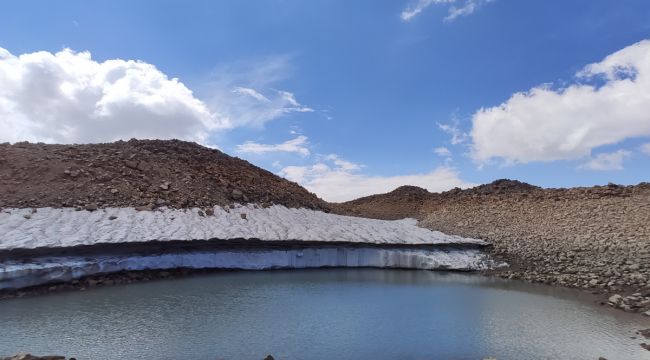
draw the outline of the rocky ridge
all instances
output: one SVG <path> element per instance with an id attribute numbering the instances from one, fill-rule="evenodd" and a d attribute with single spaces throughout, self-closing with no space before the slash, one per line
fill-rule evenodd
<path id="1" fill-rule="evenodd" d="M 233 203 L 254 203 L 262 205 L 278 204 L 294 208 L 301 207 L 328 211 L 328 204 L 296 183 L 288 181 L 238 158 L 227 155 L 218 150 L 179 140 L 132 140 L 101 144 L 69 145 L 34 144 L 30 143 L 0 144 L 0 207 L 26 208 L 51 207 L 74 207 L 92 211 L 99 208 L 134 206 L 142 210 L 149 210 L 162 206 L 175 208 L 227 206 Z"/>
<path id="2" fill-rule="evenodd" d="M 332 204 L 336 212 L 349 215 L 355 215 L 390 220 L 401 219 L 407 217 L 418 218 L 425 203 L 438 200 L 450 200 L 487 195 L 497 195 L 528 194 L 542 190 L 538 187 L 514 180 L 501 179 L 488 184 L 481 185 L 467 189 L 456 188 L 440 193 L 432 193 L 423 188 L 408 185 L 402 186 L 388 193 L 373 195 L 338 204 Z"/>

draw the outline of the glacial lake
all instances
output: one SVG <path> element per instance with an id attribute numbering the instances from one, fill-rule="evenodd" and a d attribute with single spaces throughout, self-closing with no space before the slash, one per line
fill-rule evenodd
<path id="1" fill-rule="evenodd" d="M 569 359 L 648 360 L 650 353 L 639 346 L 643 339 L 633 339 L 636 330 L 650 327 L 650 321 L 641 317 L 601 307 L 587 293 L 490 278 L 472 274 L 435 272 L 419 270 L 341 269 L 316 269 L 312 270 L 225 272 L 198 276 L 0 301 L 0 355 L 28 352 L 36 354 L 60 354 L 80 359 L 205 359 L 260 360 L 270 353 L 278 360 L 299 359 L 327 360 L 364 359 L 482 359 L 488 357 L 499 359 Z"/>

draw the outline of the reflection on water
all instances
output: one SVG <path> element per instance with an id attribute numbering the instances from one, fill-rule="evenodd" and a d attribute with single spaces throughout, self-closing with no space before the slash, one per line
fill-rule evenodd
<path id="1" fill-rule="evenodd" d="M 278 359 L 480 359 L 491 356 L 501 359 L 596 359 L 600 356 L 610 359 L 648 359 L 648 352 L 638 345 L 640 339 L 631 339 L 635 329 L 650 327 L 650 323 L 639 317 L 598 307 L 586 294 L 568 290 L 486 278 L 478 275 L 420 271 L 362 269 L 312 270 L 259 272 L 234 272 L 22 299 L 0 302 L 0 355 L 27 351 L 44 354 L 58 353 L 83 359 L 262 359 L 268 352 Z"/>

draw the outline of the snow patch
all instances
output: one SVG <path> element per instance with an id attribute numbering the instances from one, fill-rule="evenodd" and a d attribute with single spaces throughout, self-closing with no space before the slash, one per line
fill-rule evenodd
<path id="1" fill-rule="evenodd" d="M 419 227 L 415 219 L 388 221 L 338 215 L 306 209 L 292 209 L 277 205 L 267 208 L 249 205 L 237 206 L 233 209 L 213 208 L 214 215 L 204 217 L 201 209 L 176 209 L 164 208 L 153 211 L 138 211 L 133 208 L 107 208 L 94 211 L 76 211 L 72 208 L 52 208 L 20 209 L 11 208 L 0 211 L 0 250 L 27 249 L 42 247 L 64 247 L 102 243 L 123 243 L 149 241 L 229 239 L 255 239 L 271 241 L 295 240 L 381 244 L 486 244 L 481 240 L 449 235 Z"/>

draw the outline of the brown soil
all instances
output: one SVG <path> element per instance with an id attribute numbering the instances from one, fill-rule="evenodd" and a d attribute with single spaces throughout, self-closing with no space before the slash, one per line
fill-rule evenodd
<path id="1" fill-rule="evenodd" d="M 21 143 L 0 145 L 0 207 L 80 207 L 92 210 L 99 207 L 140 206 L 144 209 L 165 206 L 177 208 L 225 206 L 234 202 L 266 205 L 279 204 L 295 208 L 303 207 L 312 209 L 329 210 L 328 204 L 296 183 L 288 181 L 238 158 L 229 156 L 220 151 L 203 147 L 194 143 L 175 140 L 132 140 L 101 144 L 73 145 L 56 145 Z"/>

